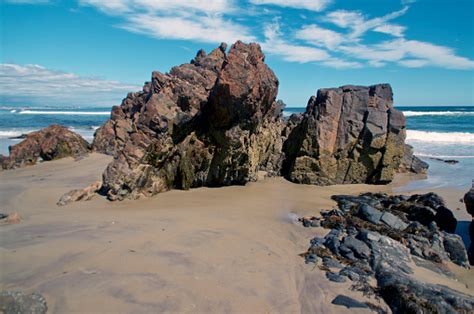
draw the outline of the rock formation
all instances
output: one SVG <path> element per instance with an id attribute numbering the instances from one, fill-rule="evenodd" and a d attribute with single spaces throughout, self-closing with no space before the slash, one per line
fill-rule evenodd
<path id="1" fill-rule="evenodd" d="M 110 119 L 95 134 L 93 150 L 115 156 L 104 173 L 102 191 L 112 200 L 152 195 L 170 189 L 187 189 L 200 186 L 224 186 L 256 180 L 258 172 L 263 171 L 270 175 L 283 175 L 293 182 L 323 185 L 345 183 L 389 183 L 400 166 L 404 155 L 405 119 L 402 113 L 392 108 L 392 88 L 387 84 L 368 87 L 352 86 L 319 90 L 317 96 L 310 98 L 305 115 L 294 115 L 285 121 L 282 117 L 283 103 L 275 101 L 278 90 L 278 81 L 271 69 L 264 63 L 264 56 L 258 44 L 245 44 L 238 41 L 226 53 L 226 45 L 222 44 L 208 55 L 201 49 L 191 62 L 172 68 L 169 73 L 153 72 L 151 82 L 146 82 L 142 91 L 128 94 L 121 105 L 113 108 Z M 407 170 L 418 171 L 411 163 Z"/>
<path id="2" fill-rule="evenodd" d="M 25 139 L 19 143 L 10 147 L 10 155 L 7 157 L 0 155 L 0 161 L 3 169 L 11 169 L 35 164 L 39 159 L 46 160 L 53 160 L 68 157 L 73 157 L 77 158 L 86 154 L 90 151 L 90 144 L 79 135 L 69 130 L 65 127 L 60 125 L 51 125 L 49 127 L 27 134 Z"/>
<path id="3" fill-rule="evenodd" d="M 279 104 L 275 100 L 278 89 L 278 79 L 264 62 L 264 56 L 258 44 L 244 44 L 238 40 L 227 53 L 225 43 L 207 55 L 201 49 L 191 63 L 172 68 L 170 73 L 153 72 L 151 82 L 147 82 L 141 92 L 129 94 L 120 107 L 114 107 L 109 121 L 96 132 L 93 146 L 96 151 L 113 154 L 115 158 L 103 174 L 103 190 L 111 200 L 154 194 L 174 188 L 185 189 L 201 186 L 218 186 L 245 183 L 256 179 L 258 171 L 265 171 L 272 174 L 278 174 L 283 158 L 282 150 L 283 140 L 281 133 L 284 127 Z"/>
<path id="4" fill-rule="evenodd" d="M 316 97 L 310 97 L 302 122 L 292 130 L 284 147 L 286 157 L 282 172 L 287 179 L 299 183 L 325 185 L 351 183 L 386 183 L 391 181 L 403 158 L 405 134 L 405 118 L 401 112 L 393 108 L 393 94 L 389 84 L 381 84 L 368 87 L 356 86 L 343 86 L 338 88 L 324 89 L 319 90 Z"/>

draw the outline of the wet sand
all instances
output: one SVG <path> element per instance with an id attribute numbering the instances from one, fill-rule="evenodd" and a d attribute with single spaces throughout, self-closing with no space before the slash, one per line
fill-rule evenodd
<path id="1" fill-rule="evenodd" d="M 349 185 L 325 187 L 292 184 L 281 178 L 269 178 L 242 186 L 219 188 L 201 188 L 188 191 L 171 191 L 151 198 L 134 201 L 110 202 L 101 197 L 60 207 L 55 204 L 62 194 L 74 188 L 81 188 L 99 179 L 110 157 L 94 154 L 79 161 L 65 159 L 16 170 L 0 172 L 0 212 L 18 212 L 24 220 L 18 225 L 0 225 L 0 289 L 39 292 L 45 296 L 51 313 L 76 312 L 149 312 L 318 313 L 362 313 L 368 310 L 349 310 L 329 303 L 336 295 L 343 294 L 363 301 L 363 295 L 349 290 L 350 283 L 329 283 L 322 271 L 312 265 L 306 265 L 298 254 L 306 250 L 312 237 L 325 231 L 321 228 L 304 228 L 295 221 L 295 217 L 315 214 L 322 209 L 329 209 L 336 204 L 329 197 L 334 194 L 355 194 L 368 191 L 390 192 L 405 179 L 401 176 L 393 186 Z M 442 279 L 445 284 L 472 294 L 473 271 L 452 266 L 460 281 Z M 450 208 L 460 207 L 461 191 L 437 191 L 446 199 Z M 434 274 L 424 269 L 419 275 L 437 281 Z M 463 216 L 462 210 L 455 214 Z"/>

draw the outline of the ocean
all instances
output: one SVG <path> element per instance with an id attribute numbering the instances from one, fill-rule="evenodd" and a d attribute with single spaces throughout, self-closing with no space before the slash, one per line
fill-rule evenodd
<path id="1" fill-rule="evenodd" d="M 407 119 L 407 143 L 413 146 L 417 156 L 429 163 L 430 167 L 427 178 L 409 183 L 404 189 L 453 188 L 465 190 L 469 188 L 474 177 L 474 106 L 400 106 L 396 108 L 404 112 Z M 54 107 L 14 106 L 0 105 L 0 154 L 8 155 L 8 147 L 17 143 L 22 140 L 12 138 L 47 126 L 54 123 L 67 126 L 72 130 L 80 134 L 88 141 L 92 141 L 95 130 L 108 119 L 111 107 L 78 107 L 60 108 Z M 288 115 L 299 112 L 304 112 L 305 108 L 301 107 L 286 108 L 284 114 Z M 448 164 L 435 158 L 459 160 L 458 164 Z"/>

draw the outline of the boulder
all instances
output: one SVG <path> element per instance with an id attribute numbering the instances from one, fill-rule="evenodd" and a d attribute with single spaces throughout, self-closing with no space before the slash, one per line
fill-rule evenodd
<path id="1" fill-rule="evenodd" d="M 90 152 L 90 144 L 79 135 L 60 125 L 51 125 L 46 128 L 27 134 L 25 139 L 19 143 L 10 147 L 10 154 L 8 158 L 4 157 L 1 158 L 3 169 L 11 169 L 35 164 L 40 159 L 47 161 L 68 157 L 80 158 Z"/>
<path id="2" fill-rule="evenodd" d="M 298 183 L 325 185 L 351 183 L 387 183 L 392 180 L 402 161 L 404 152 L 405 128 L 406 124 L 404 115 L 399 111 L 393 108 L 393 93 L 389 84 L 380 84 L 368 87 L 360 86 L 343 86 L 338 88 L 320 89 L 315 97 L 310 98 L 303 119 L 292 131 L 284 145 L 285 159 L 282 170 L 283 175 L 289 180 Z"/>

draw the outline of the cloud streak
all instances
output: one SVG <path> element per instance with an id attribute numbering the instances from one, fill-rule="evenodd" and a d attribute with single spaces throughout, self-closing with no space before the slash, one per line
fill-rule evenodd
<path id="1" fill-rule="evenodd" d="M 76 74 L 48 69 L 39 65 L 0 64 L 0 97 L 5 100 L 12 101 L 36 101 L 49 104 L 63 104 L 66 102 L 72 102 L 77 105 L 82 104 L 96 104 L 111 105 L 118 104 L 123 97 L 129 92 L 135 90 L 139 90 L 141 87 L 130 84 L 126 84 L 116 81 L 97 78 L 80 76 Z"/>

